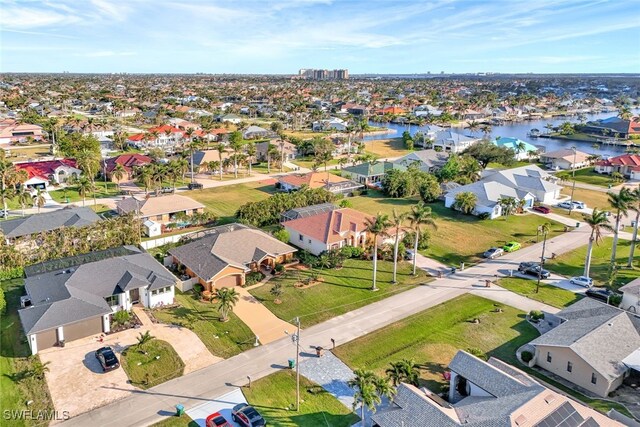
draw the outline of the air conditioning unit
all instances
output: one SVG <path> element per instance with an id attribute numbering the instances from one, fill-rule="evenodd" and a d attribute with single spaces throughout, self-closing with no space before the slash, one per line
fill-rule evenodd
<path id="1" fill-rule="evenodd" d="M 26 308 L 27 307 L 32 306 L 32 304 L 31 299 L 29 295 L 25 295 L 20 297 L 20 304 L 22 308 Z"/>

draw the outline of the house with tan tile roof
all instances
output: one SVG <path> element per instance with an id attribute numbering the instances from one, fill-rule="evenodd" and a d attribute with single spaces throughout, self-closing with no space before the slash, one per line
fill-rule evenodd
<path id="1" fill-rule="evenodd" d="M 133 213 L 143 221 L 149 220 L 163 224 L 175 221 L 176 214 L 183 213 L 187 215 L 191 215 L 195 213 L 202 213 L 204 209 L 204 205 L 188 197 L 176 194 L 171 195 L 151 196 L 142 199 L 134 197 L 124 198 L 116 203 L 117 212 L 121 215 L 131 213 Z"/>
<path id="2" fill-rule="evenodd" d="M 299 190 L 302 186 L 306 186 L 312 189 L 324 188 L 333 193 L 340 194 L 349 194 L 364 187 L 363 185 L 342 177 L 326 172 L 311 172 L 303 174 L 290 174 L 280 177 L 276 185 L 280 190 L 289 192 Z"/>

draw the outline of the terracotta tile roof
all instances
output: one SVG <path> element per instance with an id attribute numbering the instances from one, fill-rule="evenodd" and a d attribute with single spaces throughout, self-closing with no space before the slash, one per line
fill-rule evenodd
<path id="1" fill-rule="evenodd" d="M 42 161 L 14 164 L 18 170 L 26 170 L 29 175 L 29 178 L 38 177 L 48 179 L 50 175 L 52 175 L 58 167 L 63 166 L 77 168 L 76 161 L 73 159 L 60 159 L 58 160 Z"/>
<path id="2" fill-rule="evenodd" d="M 108 173 L 112 172 L 115 168 L 117 164 L 121 164 L 127 172 L 131 172 L 134 167 L 146 165 L 152 163 L 153 160 L 149 157 L 145 155 L 136 153 L 132 154 L 125 154 L 110 158 L 106 160 L 106 172 Z"/>
<path id="3" fill-rule="evenodd" d="M 346 238 L 348 232 L 363 232 L 366 228 L 366 219 L 371 217 L 371 216 L 350 208 L 343 208 L 327 212 L 323 212 L 316 215 L 311 216 L 288 221 L 284 225 L 304 235 L 327 244 L 336 243 Z"/>
<path id="4" fill-rule="evenodd" d="M 280 182 L 288 184 L 295 187 L 299 187 L 306 184 L 309 188 L 314 189 L 323 187 L 327 185 L 327 172 L 311 172 L 304 174 L 293 174 L 287 175 L 279 179 Z M 349 180 L 330 173 L 328 173 L 328 183 L 335 183 L 348 182 Z"/>
<path id="5" fill-rule="evenodd" d="M 614 157 L 605 160 L 596 161 L 596 165 L 601 166 L 640 166 L 640 155 L 632 154 L 626 154 Z"/>

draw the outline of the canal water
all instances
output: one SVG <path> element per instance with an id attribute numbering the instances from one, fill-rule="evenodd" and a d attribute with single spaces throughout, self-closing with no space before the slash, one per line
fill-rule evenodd
<path id="1" fill-rule="evenodd" d="M 491 126 L 490 140 L 499 137 L 514 137 L 542 148 L 546 152 L 567 148 L 575 146 L 581 151 L 591 154 L 597 154 L 603 156 L 616 156 L 625 152 L 625 147 L 606 145 L 600 145 L 599 149 L 594 148 L 592 142 L 572 141 L 548 138 L 532 138 L 527 135 L 531 129 L 536 128 L 542 133 L 547 132 L 546 125 L 551 124 L 555 126 L 567 121 L 578 123 L 577 117 L 548 119 L 517 122 L 509 122 L 503 125 Z M 385 134 L 365 135 L 363 139 L 367 141 L 389 138 L 400 137 L 405 130 L 409 130 L 412 136 L 422 128 L 415 125 L 410 126 L 399 124 L 370 122 L 370 126 L 387 127 L 391 131 Z M 591 121 L 615 116 L 617 112 L 586 114 L 587 121 Z M 472 133 L 469 129 L 453 128 L 453 130 L 468 135 L 483 137 L 482 131 L 477 130 Z M 638 115 L 640 109 L 632 111 Z"/>

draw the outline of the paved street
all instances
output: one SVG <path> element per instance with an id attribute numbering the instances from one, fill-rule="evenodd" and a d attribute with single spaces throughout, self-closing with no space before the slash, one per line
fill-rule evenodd
<path id="1" fill-rule="evenodd" d="M 133 391 L 129 397 L 69 420 L 65 424 L 71 426 L 99 425 L 104 426 L 135 426 L 148 425 L 160 420 L 179 403 L 190 408 L 229 392 L 247 383 L 247 374 L 255 380 L 285 367 L 289 358 L 294 356 L 295 351 L 290 339 L 286 337 L 269 344 L 255 348 L 226 360 L 145 391 L 139 390 Z M 510 269 L 516 269 L 519 262 L 539 258 L 542 244 L 537 244 L 467 269 L 450 277 L 436 280 L 428 285 L 421 286 L 334 318 L 304 330 L 301 335 L 302 352 L 310 352 L 312 347 L 319 345 L 330 349 L 332 337 L 340 345 L 397 321 L 471 291 L 526 311 L 533 306 L 549 311 L 558 310 L 529 300 L 507 291 L 488 291 L 475 286 L 484 278 L 493 278 L 495 274 L 506 275 Z M 586 244 L 589 234 L 586 228 L 581 228 L 549 240 L 547 246 L 548 253 L 554 252 L 560 254 Z"/>

